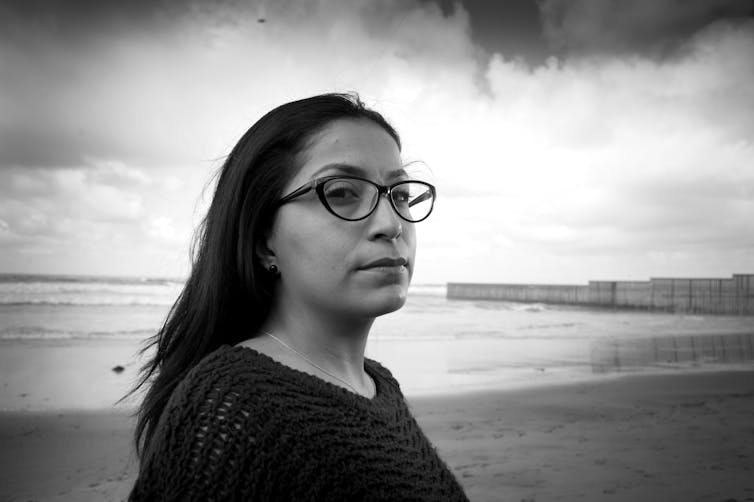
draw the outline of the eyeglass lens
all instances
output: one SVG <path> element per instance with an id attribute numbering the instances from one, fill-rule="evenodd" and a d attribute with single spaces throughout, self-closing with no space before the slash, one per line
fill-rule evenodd
<path id="1" fill-rule="evenodd" d="M 379 195 L 378 189 L 375 185 L 363 180 L 345 178 L 328 180 L 323 187 L 326 200 L 332 211 L 342 218 L 353 220 L 364 218 L 372 211 L 377 204 Z M 409 221 L 418 221 L 424 219 L 432 209 L 433 198 L 430 188 L 422 183 L 407 181 L 394 186 L 391 191 L 391 198 L 395 209 L 402 217 Z"/>

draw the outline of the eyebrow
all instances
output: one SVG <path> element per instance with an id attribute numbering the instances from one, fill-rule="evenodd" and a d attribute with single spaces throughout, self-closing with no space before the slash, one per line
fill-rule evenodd
<path id="1" fill-rule="evenodd" d="M 369 172 L 363 168 L 355 165 L 344 163 L 331 163 L 322 167 L 313 173 L 311 179 L 315 179 L 321 175 L 324 172 L 331 170 L 337 171 L 343 174 L 368 178 Z M 400 168 L 387 173 L 386 179 L 390 180 L 409 176 L 404 168 Z"/>

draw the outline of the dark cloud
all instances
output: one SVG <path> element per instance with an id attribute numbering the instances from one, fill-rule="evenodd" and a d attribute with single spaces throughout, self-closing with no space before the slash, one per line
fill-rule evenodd
<path id="1" fill-rule="evenodd" d="M 0 26 L 2 30 L 1 38 L 7 43 L 33 44 L 37 41 L 43 43 L 53 40 L 60 44 L 67 45 L 89 41 L 94 34 L 109 33 L 114 37 L 135 26 L 145 26 L 154 22 L 154 7 L 145 1 L 121 2 L 72 1 L 74 2 L 35 0 L 28 1 L 18 0 L 5 1 L 0 6 Z"/>
<path id="2" fill-rule="evenodd" d="M 257 2 L 217 2 L 209 0 L 117 2 L 113 1 L 49 2 L 17 0 L 0 5 L 0 74 L 4 75 L 0 96 L 0 166 L 51 167 L 78 167 L 94 160 L 116 160 L 141 166 L 185 163 L 196 158 L 197 137 L 207 136 L 205 122 L 221 117 L 220 104 L 255 111 L 262 99 L 250 93 L 238 93 L 239 101 L 231 104 L 219 89 L 256 87 L 263 72 L 270 83 L 297 59 L 296 66 L 327 75 L 322 47 L 332 43 L 333 34 L 351 31 L 365 49 L 363 57 L 421 60 L 426 65 L 440 64 L 450 68 L 449 59 L 466 63 L 467 42 L 463 31 L 455 28 L 465 20 L 461 17 L 443 17 L 438 7 L 405 0 L 382 2 L 303 2 L 288 0 Z M 335 60 L 359 48 L 347 47 L 333 55 Z M 213 151 L 201 158 L 214 158 L 225 151 Z M 284 89 L 294 84 L 275 85 Z"/>
<path id="3" fill-rule="evenodd" d="M 107 138 L 101 125 L 92 121 L 92 102 L 81 97 L 94 90 L 90 68 L 100 67 L 103 74 L 110 70 L 106 59 L 95 60 L 97 51 L 109 46 L 137 26 L 146 27 L 154 17 L 154 11 L 148 2 L 44 1 L 25 1 L 19 0 L 0 3 L 0 73 L 4 74 L 0 103 L 0 166 L 53 167 L 79 166 L 85 164 L 87 157 L 112 156 L 113 138 Z"/>
<path id="4" fill-rule="evenodd" d="M 471 31 L 470 35 L 473 40 L 489 53 L 497 53 L 508 59 L 521 59 L 533 66 L 543 63 L 549 54 L 547 43 L 543 36 L 539 9 L 535 0 L 510 0 L 500 1 L 478 0 L 436 0 L 438 4 L 448 16 L 460 5 L 468 12 Z"/>
<path id="5" fill-rule="evenodd" d="M 750 0 L 640 0 L 632 1 L 610 0 L 541 0 L 539 3 L 545 36 L 555 53 L 563 55 L 601 55 L 634 54 L 662 57 L 674 54 L 690 36 L 713 23 L 722 20 L 742 19 L 754 15 L 754 3 Z"/>
<path id="6" fill-rule="evenodd" d="M 133 0 L 126 2 L 114 0 L 3 0 L 0 10 L 4 24 L 31 27 L 37 30 L 60 34 L 73 35 L 77 33 L 81 35 L 94 31 L 103 31 L 118 26 L 151 26 L 162 25 L 180 21 L 186 15 L 196 15 L 207 16 L 211 14 L 220 14 L 230 9 L 236 9 L 245 2 L 222 0 Z"/>
<path id="7" fill-rule="evenodd" d="M 168 119 L 176 108 L 185 109 L 182 103 L 170 102 L 172 84 L 163 70 L 170 64 L 141 68 L 140 61 L 155 61 L 157 51 L 169 52 L 171 45 L 180 48 L 182 32 L 191 16 L 203 16 L 209 8 L 209 2 L 149 1 L 138 0 L 133 2 L 97 1 L 7 1 L 0 4 L 0 73 L 3 79 L 0 91 L 0 168 L 11 166 L 38 167 L 75 167 L 88 165 L 93 159 L 115 159 L 136 164 L 153 164 L 182 161 L 180 149 L 166 148 L 165 139 L 171 132 Z M 206 30 L 211 29 L 213 18 L 217 23 L 228 3 L 219 3 L 214 17 L 207 15 Z M 152 49 L 140 58 L 137 52 L 141 47 Z M 197 33 L 197 37 L 206 36 L 205 31 Z"/>
<path id="8" fill-rule="evenodd" d="M 638 55 L 662 58 L 675 55 L 690 37 L 712 24 L 722 20 L 738 20 L 754 16 L 754 0 L 511 0 L 496 2 L 485 0 L 425 0 L 439 5 L 448 16 L 460 6 L 468 13 L 472 39 L 490 53 L 497 53 L 508 59 L 520 59 L 532 66 L 542 65 L 551 55 L 562 57 L 591 55 Z"/>

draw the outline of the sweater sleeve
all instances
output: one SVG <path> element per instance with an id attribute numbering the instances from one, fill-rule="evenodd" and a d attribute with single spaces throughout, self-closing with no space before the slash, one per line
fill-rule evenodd
<path id="1" fill-rule="evenodd" d="M 240 392 L 222 380 L 211 378 L 207 380 L 192 379 L 179 385 L 164 412 L 147 452 L 129 500 L 134 502 L 151 500 L 170 501 L 202 501 L 247 499 L 249 492 L 259 488 L 260 463 L 256 462 L 257 442 L 260 431 L 259 421 L 253 415 L 252 404 L 242 401 Z"/>

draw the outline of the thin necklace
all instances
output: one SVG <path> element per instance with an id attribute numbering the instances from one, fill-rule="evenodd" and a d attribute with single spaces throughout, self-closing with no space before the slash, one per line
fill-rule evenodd
<path id="1" fill-rule="evenodd" d="M 318 365 L 306 356 L 277 337 L 271 333 L 260 329 L 259 332 L 267 335 L 288 349 L 296 354 L 311 365 L 333 378 L 343 383 L 351 389 L 357 394 L 361 395 L 361 393 L 352 385 L 344 379 L 330 372 Z M 376 395 L 376 387 L 374 382 L 371 377 L 367 374 L 367 379 L 370 383 L 372 395 Z"/>

